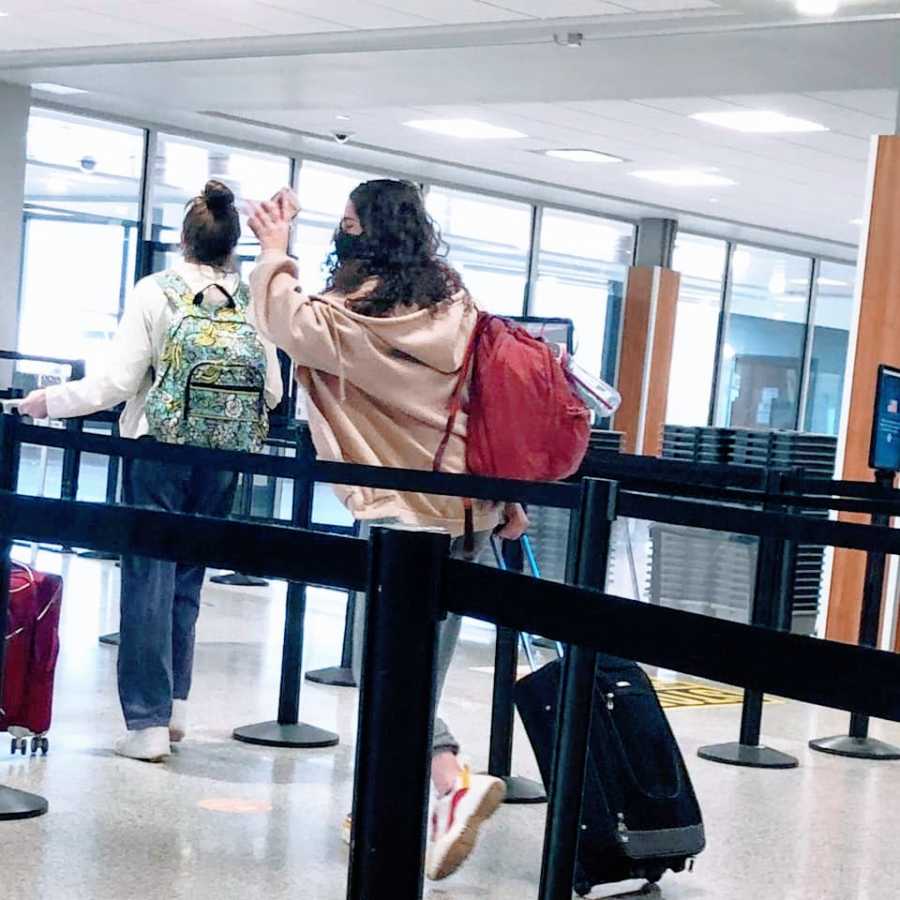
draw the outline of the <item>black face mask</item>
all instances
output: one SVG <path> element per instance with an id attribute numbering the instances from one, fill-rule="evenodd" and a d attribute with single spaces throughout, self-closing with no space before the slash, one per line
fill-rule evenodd
<path id="1" fill-rule="evenodd" d="M 339 228 L 335 233 L 334 238 L 335 252 L 338 259 L 341 263 L 351 260 L 362 260 L 371 261 L 374 257 L 374 252 L 366 236 L 349 234 Z"/>

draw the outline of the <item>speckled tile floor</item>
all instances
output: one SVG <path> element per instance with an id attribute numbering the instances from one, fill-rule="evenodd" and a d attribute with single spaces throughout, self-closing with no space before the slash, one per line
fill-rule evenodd
<path id="1" fill-rule="evenodd" d="M 43 793 L 51 803 L 50 815 L 29 822 L 0 823 L 0 896 L 59 898 L 63 900 L 230 900 L 236 898 L 344 900 L 347 856 L 337 827 L 350 806 L 356 691 L 304 685 L 303 719 L 341 733 L 342 745 L 332 750 L 294 751 L 250 747 L 230 740 L 231 727 L 273 717 L 280 661 L 283 584 L 264 589 L 206 588 L 200 628 L 190 737 L 167 765 L 153 766 L 117 759 L 109 749 L 121 726 L 114 684 L 115 650 L 97 644 L 97 636 L 116 627 L 117 570 L 111 565 L 42 553 L 38 566 L 64 572 L 67 585 L 51 755 L 45 759 L 10 758 L 0 741 L 0 783 Z M 733 739 L 738 731 L 739 707 L 672 710 L 671 719 L 685 753 L 705 815 L 709 844 L 693 874 L 668 875 L 655 895 L 672 900 L 884 900 L 897 898 L 897 810 L 900 806 L 900 763 L 867 763 L 817 755 L 806 749 L 807 738 L 841 732 L 847 716 L 794 703 L 770 704 L 765 709 L 765 742 L 800 756 L 801 768 L 791 771 L 753 771 L 709 764 L 695 757 L 699 745 Z M 451 880 L 425 888 L 429 900 L 527 900 L 536 896 L 544 818 L 543 807 L 505 807 L 490 825 L 469 864 Z M 479 627 L 467 628 L 450 679 L 443 709 L 476 767 L 486 762 L 491 677 L 480 670 L 492 663 L 492 636 Z M 305 666 L 334 665 L 339 653 L 343 596 L 316 590 L 311 596 Z M 516 770 L 535 777 L 536 767 L 521 730 L 517 736 Z M 900 744 L 900 727 L 875 722 L 874 734 Z"/>

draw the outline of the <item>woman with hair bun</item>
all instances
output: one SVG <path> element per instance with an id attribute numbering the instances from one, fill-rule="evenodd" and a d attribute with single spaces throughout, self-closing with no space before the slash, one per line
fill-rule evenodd
<path id="1" fill-rule="evenodd" d="M 224 449 L 259 450 L 267 426 L 266 410 L 277 407 L 283 391 L 275 347 L 258 334 L 249 314 L 249 294 L 236 269 L 234 254 L 242 230 L 233 192 L 219 181 L 209 181 L 201 194 L 187 203 L 182 232 L 182 260 L 166 271 L 144 278 L 134 287 L 102 368 L 83 379 L 32 392 L 21 404 L 20 412 L 38 418 L 82 417 L 126 403 L 119 422 L 121 436 Z M 121 562 L 121 611 L 118 688 L 128 734 L 114 745 L 118 755 L 145 761 L 161 761 L 170 754 L 170 743 L 184 739 L 187 723 L 187 701 L 191 684 L 196 625 L 205 568 L 125 555 Z M 126 504 L 177 512 L 221 516 L 231 512 L 237 475 L 189 465 L 168 465 L 147 460 L 125 460 L 122 492 Z M 241 383 L 240 392 L 208 391 L 211 376 L 227 361 L 230 381 Z M 184 400 L 206 387 L 205 406 Z M 203 383 L 191 381 L 190 371 L 204 373 Z M 221 397 L 222 409 L 209 409 Z"/>

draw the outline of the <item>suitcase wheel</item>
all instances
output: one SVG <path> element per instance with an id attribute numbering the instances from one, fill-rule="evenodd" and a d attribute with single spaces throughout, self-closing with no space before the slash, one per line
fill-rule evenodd
<path id="1" fill-rule="evenodd" d="M 23 756 L 28 754 L 28 738 L 23 738 L 13 737 L 11 741 L 11 754 L 15 755 L 19 750 Z"/>
<path id="2" fill-rule="evenodd" d="M 46 736 L 41 739 L 41 752 L 43 756 L 47 755 L 49 751 L 49 740 Z"/>

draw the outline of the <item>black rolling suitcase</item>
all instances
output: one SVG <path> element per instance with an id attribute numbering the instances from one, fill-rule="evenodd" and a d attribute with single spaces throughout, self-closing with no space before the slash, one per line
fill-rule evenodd
<path id="1" fill-rule="evenodd" d="M 668 869 L 679 872 L 704 848 L 705 838 L 700 809 L 682 755 L 650 681 L 641 668 L 634 663 L 599 653 L 580 836 L 575 877 L 576 891 L 583 896 L 596 885 L 638 878 L 656 883 Z M 546 786 L 550 779 L 560 688 L 562 660 L 556 660 L 516 683 L 515 700 L 537 758 Z"/>

